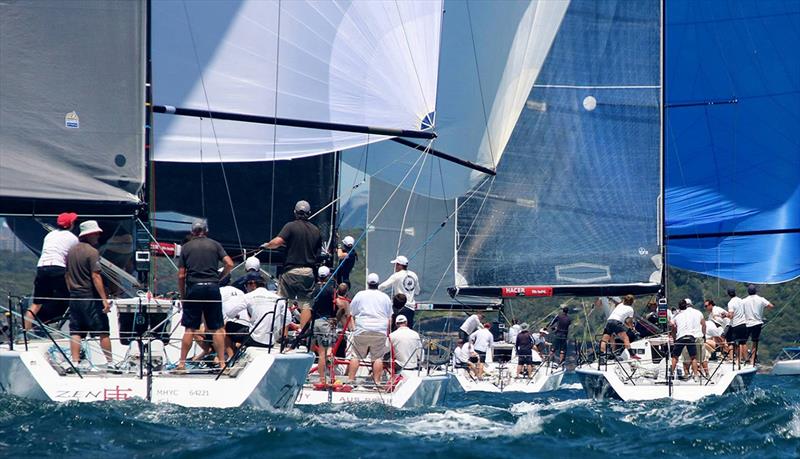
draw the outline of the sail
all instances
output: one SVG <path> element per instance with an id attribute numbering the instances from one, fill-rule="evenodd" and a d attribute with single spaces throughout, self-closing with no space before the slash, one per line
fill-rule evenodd
<path id="1" fill-rule="evenodd" d="M 436 117 L 434 122 L 437 139 L 430 144 L 422 144 L 458 158 L 494 169 L 499 161 L 564 15 L 568 1 L 508 1 L 504 2 L 476 1 L 446 1 L 442 29 L 439 84 Z M 369 181 L 369 219 L 372 223 L 367 236 L 367 268 L 384 278 L 392 272 L 391 260 L 400 253 L 411 260 L 410 268 L 420 277 L 421 293 L 416 300 L 421 303 L 453 303 L 446 290 L 456 282 L 456 201 L 485 180 L 486 174 L 391 143 L 370 146 L 368 161 L 363 154 L 344 156 L 354 168 L 367 166 L 367 173 L 381 173 Z"/>
<path id="2" fill-rule="evenodd" d="M 668 263 L 673 266 L 709 275 L 742 282 L 777 283 L 800 277 L 800 110 L 800 55 L 792 44 L 800 42 L 800 2 L 773 1 L 752 2 L 725 1 L 717 2 L 667 1 L 666 94 L 666 226 L 668 241 Z"/>
<path id="3" fill-rule="evenodd" d="M 442 12 L 441 1 L 344 1 L 322 2 L 310 0 L 284 1 L 241 0 L 189 2 L 154 1 L 152 14 L 154 99 L 157 104 L 224 112 L 418 131 L 427 127 L 435 109 L 440 25 Z M 175 116 L 157 115 L 155 121 L 155 160 L 178 162 L 246 162 L 296 158 L 337 151 L 386 138 L 376 135 Z"/>
<path id="4" fill-rule="evenodd" d="M 497 167 L 497 176 L 458 212 L 459 248 L 457 262 L 459 293 L 510 296 L 589 295 L 614 292 L 639 293 L 658 290 L 660 279 L 660 229 L 659 208 L 660 184 L 660 2 L 656 0 L 631 2 L 617 1 L 572 0 Z"/>
<path id="5" fill-rule="evenodd" d="M 107 204 L 135 205 L 144 179 L 144 2 L 114 2 L 41 0 L 36 2 L 6 1 L 0 4 L 0 96 L 0 211 L 7 213 L 58 213 L 66 206 L 77 211 L 90 205 L 99 213 L 116 212 Z"/>

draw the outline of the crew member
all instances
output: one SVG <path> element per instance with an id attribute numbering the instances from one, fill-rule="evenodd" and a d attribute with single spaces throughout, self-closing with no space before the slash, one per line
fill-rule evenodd
<path id="1" fill-rule="evenodd" d="M 367 357 L 372 358 L 373 379 L 376 385 L 380 384 L 383 367 L 382 357 L 389 351 L 388 335 L 392 313 L 392 303 L 388 295 L 378 290 L 379 278 L 377 274 L 371 272 L 367 277 L 367 289 L 357 293 L 352 300 L 350 307 L 352 316 L 355 323 L 355 329 L 352 340 L 350 360 L 348 371 L 349 382 L 354 382 L 360 359 L 365 361 Z"/>
<path id="2" fill-rule="evenodd" d="M 470 316 L 463 322 L 459 329 L 459 337 L 465 341 L 465 342 L 470 340 L 470 336 L 482 326 L 483 315 L 478 313 Z"/>
<path id="3" fill-rule="evenodd" d="M 321 266 L 318 271 L 318 275 L 319 279 L 315 291 L 315 298 L 312 310 L 314 322 L 313 323 L 313 336 L 317 346 L 319 381 L 322 385 L 326 384 L 326 370 L 330 347 L 332 346 L 336 338 L 336 322 L 337 306 L 335 298 L 335 290 L 333 284 L 329 282 L 330 270 L 327 266 Z M 331 374 L 331 379 L 335 379 L 335 374 Z"/>
<path id="4" fill-rule="evenodd" d="M 69 250 L 79 242 L 72 230 L 77 217 L 76 213 L 60 213 L 57 218 L 57 224 L 59 228 L 48 233 L 44 238 L 41 255 L 38 261 L 36 276 L 34 283 L 34 295 L 33 302 L 25 314 L 24 326 L 25 330 L 31 330 L 35 315 L 44 323 L 63 316 L 67 310 L 69 294 L 65 279 L 66 269 L 66 258 Z"/>
<path id="5" fill-rule="evenodd" d="M 744 360 L 746 360 L 746 344 L 748 334 L 743 300 L 736 295 L 735 289 L 731 288 L 726 291 L 730 298 L 728 305 L 728 315 L 731 319 L 729 333 L 728 341 L 733 343 L 734 358 L 738 366 Z"/>
<path id="6" fill-rule="evenodd" d="M 517 319 L 512 319 L 512 324 L 509 329 L 508 334 L 508 338 L 507 342 L 513 345 L 516 343 L 516 339 L 521 330 L 521 327 Z"/>
<path id="7" fill-rule="evenodd" d="M 630 351 L 630 341 L 627 332 L 626 321 L 634 316 L 633 303 L 634 305 L 634 295 L 626 295 L 621 303 L 618 303 L 608 318 L 603 333 L 602 339 L 600 345 L 601 359 L 605 358 L 607 344 L 615 337 L 622 339 L 625 349 L 629 351 L 629 354 L 632 359 L 639 360 L 638 356 Z"/>
<path id="8" fill-rule="evenodd" d="M 221 368 L 225 366 L 225 339 L 219 279 L 228 275 L 233 267 L 233 262 L 219 242 L 207 237 L 208 227 L 205 220 L 195 220 L 192 225 L 192 239 L 183 246 L 179 260 L 178 285 L 183 305 L 181 324 L 186 328 L 181 343 L 180 359 L 176 371 L 181 372 L 185 371 L 185 361 L 195 335 L 201 329 L 201 324 L 205 323 L 205 331 L 212 335 L 213 346 L 217 354 L 217 362 Z M 221 277 L 218 271 L 220 261 L 224 265 Z"/>
<path id="9" fill-rule="evenodd" d="M 225 345 L 227 358 L 232 358 L 236 350 L 243 345 L 249 332 L 250 317 L 244 305 L 244 292 L 239 289 L 232 286 L 222 286 L 220 289 L 224 321 L 225 319 Z"/>
<path id="10" fill-rule="evenodd" d="M 406 316 L 402 315 L 398 315 L 395 320 L 397 329 L 390 334 L 390 342 L 393 349 L 395 364 L 402 369 L 410 370 L 417 369 L 422 358 L 422 341 L 419 334 L 408 327 L 408 320 Z"/>
<path id="11" fill-rule="evenodd" d="M 399 293 L 405 294 L 406 299 L 406 307 L 411 311 L 416 310 L 415 296 L 420 293 L 419 281 L 417 275 L 412 271 L 408 270 L 409 260 L 404 256 L 400 255 L 391 261 L 394 265 L 395 272 L 380 285 L 379 289 L 383 291 L 387 291 L 391 290 L 391 295 L 393 296 Z M 413 324 L 413 315 L 409 320 L 409 324 Z"/>
<path id="12" fill-rule="evenodd" d="M 757 358 L 758 345 L 763 324 L 763 315 L 764 307 L 771 309 L 775 307 L 767 300 L 757 294 L 757 287 L 751 283 L 748 287 L 748 296 L 742 300 L 743 307 L 745 315 L 745 321 L 748 339 L 751 341 L 750 365 L 755 365 Z"/>
<path id="13" fill-rule="evenodd" d="M 244 344 L 245 346 L 266 348 L 274 345 L 275 337 L 282 335 L 282 326 L 287 308 L 285 304 L 276 293 L 265 288 L 265 279 L 259 273 L 249 273 L 244 281 L 247 292 L 244 296 L 244 301 L 235 309 L 229 313 L 235 314 L 245 310 L 249 318 L 250 337 Z"/>
<path id="14" fill-rule="evenodd" d="M 684 300 L 680 300 L 678 308 L 680 312 L 672 319 L 671 324 L 672 328 L 676 330 L 675 334 L 676 338 L 675 345 L 672 350 L 671 374 L 674 374 L 678 359 L 685 347 L 690 359 L 692 371 L 696 375 L 700 373 L 698 365 L 697 356 L 698 349 L 696 336 L 704 336 L 706 332 L 706 325 L 702 313 L 694 308 L 688 307 L 688 303 Z"/>
<path id="15" fill-rule="evenodd" d="M 354 238 L 350 236 L 346 236 L 342 241 L 342 244 L 337 253 L 340 265 L 336 271 L 336 280 L 337 284 L 344 283 L 350 288 L 351 284 L 349 276 L 358 259 L 358 255 L 354 247 L 355 242 Z"/>
<path id="16" fill-rule="evenodd" d="M 527 323 L 522 323 L 520 326 L 520 331 L 515 340 L 515 346 L 517 358 L 517 367 L 516 376 L 520 377 L 525 370 L 528 376 L 532 378 L 533 372 L 533 360 L 532 355 L 534 343 Z"/>
<path id="17" fill-rule="evenodd" d="M 479 378 L 483 376 L 484 372 L 484 365 L 486 361 L 487 353 L 494 347 L 494 338 L 491 330 L 491 324 L 487 322 L 470 336 L 470 340 L 473 344 L 475 351 L 479 357 L 477 376 Z"/>
<path id="18" fill-rule="evenodd" d="M 70 294 L 69 311 L 71 343 L 70 347 L 73 364 L 80 364 L 81 340 L 89 333 L 99 338 L 100 345 L 108 363 L 112 364 L 111 343 L 109 336 L 109 320 L 107 315 L 111 309 L 105 291 L 101 275 L 100 255 L 96 248 L 102 230 L 96 221 L 89 220 L 80 224 L 79 243 L 71 247 L 66 258 L 66 269 L 65 280 Z"/>
<path id="19" fill-rule="evenodd" d="M 567 349 L 568 331 L 571 323 L 571 319 L 568 314 L 569 312 L 569 308 L 565 306 L 561 310 L 559 314 L 555 317 L 551 323 L 550 328 L 554 329 L 553 351 L 552 353 L 551 360 L 555 359 L 557 353 L 559 356 L 559 365 L 563 364 L 566 354 Z"/>
<path id="20" fill-rule="evenodd" d="M 261 246 L 266 249 L 276 249 L 280 247 L 285 247 L 285 258 L 283 266 L 283 271 L 279 279 L 278 288 L 279 296 L 296 301 L 301 309 L 300 327 L 302 331 L 312 318 L 311 308 L 313 300 L 312 294 L 315 283 L 314 269 L 322 244 L 321 234 L 317 226 L 309 221 L 310 213 L 310 206 L 307 201 L 301 200 L 296 203 L 294 210 L 295 220 L 284 225 L 278 235 L 268 242 Z"/>
<path id="21" fill-rule="evenodd" d="M 241 291 L 245 291 L 245 282 L 248 274 L 252 272 L 261 274 L 260 273 L 261 266 L 260 261 L 256 256 L 250 256 L 245 261 L 245 274 L 236 279 L 231 285 Z"/>

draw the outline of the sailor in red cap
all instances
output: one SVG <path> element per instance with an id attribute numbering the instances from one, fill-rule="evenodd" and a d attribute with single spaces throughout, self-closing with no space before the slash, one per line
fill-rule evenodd
<path id="1" fill-rule="evenodd" d="M 72 247 L 78 243 L 78 238 L 72 231 L 74 224 L 78 217 L 76 213 L 66 212 L 58 215 L 57 222 L 58 228 L 48 233 L 44 239 L 40 258 L 37 264 L 37 272 L 34 284 L 34 295 L 33 302 L 25 315 L 24 328 L 30 330 L 37 316 L 44 323 L 62 317 L 67 308 L 69 295 L 65 280 L 66 262 L 66 255 Z"/>

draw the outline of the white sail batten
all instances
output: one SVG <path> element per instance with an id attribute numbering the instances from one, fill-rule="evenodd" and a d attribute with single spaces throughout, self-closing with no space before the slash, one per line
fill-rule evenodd
<path id="1" fill-rule="evenodd" d="M 144 2 L 44 1 L 33 2 L 0 2 L 0 99 L 0 196 L 3 202 L 0 210 L 8 211 L 13 201 L 23 200 L 33 202 L 53 200 L 136 203 L 144 178 Z"/>
<path id="2" fill-rule="evenodd" d="M 266 1 L 244 0 L 235 2 L 154 1 L 152 14 L 154 99 L 156 103 L 196 109 L 354 125 L 413 130 L 429 127 L 429 114 L 435 111 L 442 1 Z M 155 121 L 156 145 L 154 159 L 164 161 L 191 162 L 228 162 L 290 159 L 341 150 L 385 139 L 381 136 L 344 132 L 163 115 L 158 115 Z"/>

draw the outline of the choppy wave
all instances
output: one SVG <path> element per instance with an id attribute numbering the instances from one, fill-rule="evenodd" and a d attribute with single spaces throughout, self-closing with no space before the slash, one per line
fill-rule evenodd
<path id="1" fill-rule="evenodd" d="M 152 405 L 139 400 L 103 404 L 49 403 L 0 396 L 0 456 L 90 457 L 121 454 L 127 457 L 244 457 L 259 456 L 280 457 L 299 456 L 324 457 L 407 457 L 422 453 L 427 457 L 549 457 L 553 455 L 564 457 L 661 457 L 800 457 L 800 380 L 758 375 L 754 389 L 746 393 L 689 402 L 661 401 L 634 403 L 586 400 L 570 377 L 564 390 L 539 395 L 503 394 L 467 394 L 443 408 L 420 410 L 399 410 L 376 405 L 321 406 L 297 408 L 285 414 L 248 409 L 190 409 L 167 405 Z"/>

